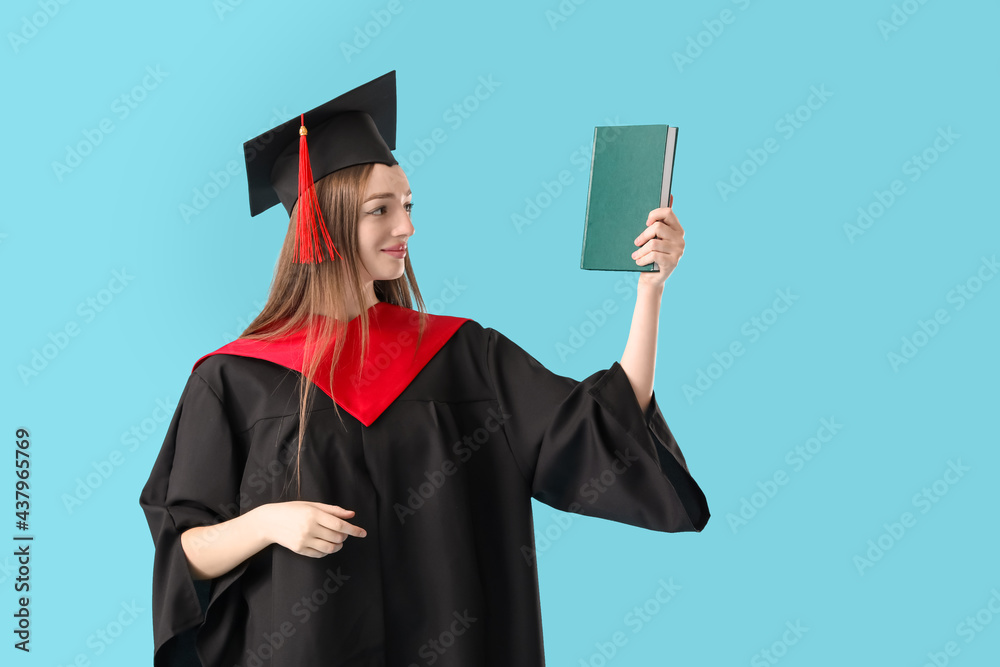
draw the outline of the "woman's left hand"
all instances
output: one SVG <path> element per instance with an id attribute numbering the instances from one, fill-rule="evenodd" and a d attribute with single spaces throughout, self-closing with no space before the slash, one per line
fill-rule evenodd
<path id="1" fill-rule="evenodd" d="M 641 272 L 639 283 L 661 287 L 677 265 L 683 253 L 685 244 L 683 239 L 684 231 L 671 207 L 653 209 L 647 217 L 646 228 L 635 240 L 635 244 L 641 246 L 631 255 L 638 265 L 642 266 L 655 262 L 660 271 Z M 672 205 L 672 194 L 670 201 Z"/>

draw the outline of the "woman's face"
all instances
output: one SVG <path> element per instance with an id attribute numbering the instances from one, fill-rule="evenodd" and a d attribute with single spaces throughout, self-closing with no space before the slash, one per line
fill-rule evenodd
<path id="1" fill-rule="evenodd" d="M 390 166 L 375 162 L 367 187 L 358 224 L 358 239 L 362 265 L 362 279 L 367 280 L 391 280 L 401 277 L 405 270 L 405 252 L 392 254 L 385 250 L 406 246 L 409 238 L 415 231 L 410 218 L 412 196 L 407 178 L 399 165 Z"/>

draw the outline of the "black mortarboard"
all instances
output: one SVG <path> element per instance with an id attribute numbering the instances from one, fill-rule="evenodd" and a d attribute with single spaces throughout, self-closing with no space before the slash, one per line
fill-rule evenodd
<path id="1" fill-rule="evenodd" d="M 395 148 L 396 124 L 396 83 L 394 70 L 345 93 L 244 143 L 251 216 L 255 216 L 280 202 L 290 213 L 300 194 L 299 174 L 300 170 L 300 127 L 308 128 L 308 160 L 314 181 L 340 169 L 358 164 L 376 162 L 392 165 L 399 164 L 390 151 Z"/>

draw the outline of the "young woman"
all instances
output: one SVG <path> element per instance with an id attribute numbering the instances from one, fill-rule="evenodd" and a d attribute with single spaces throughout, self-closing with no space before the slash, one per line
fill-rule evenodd
<path id="1" fill-rule="evenodd" d="M 226 666 L 542 666 L 544 659 L 530 498 L 557 508 L 660 531 L 701 531 L 709 517 L 708 507 L 657 405 L 652 388 L 659 306 L 664 282 L 683 252 L 683 231 L 670 207 L 652 210 L 636 242 L 636 265 L 656 262 L 661 270 L 641 274 L 632 324 L 622 360 L 580 381 L 554 374 L 501 333 L 467 318 L 426 314 L 406 248 L 414 231 L 410 183 L 390 152 L 395 143 L 395 72 L 388 73 L 245 144 L 253 215 L 280 201 L 291 215 L 266 306 L 240 338 L 198 360 L 186 385 L 140 500 L 155 543 L 153 579 L 154 665 Z"/>

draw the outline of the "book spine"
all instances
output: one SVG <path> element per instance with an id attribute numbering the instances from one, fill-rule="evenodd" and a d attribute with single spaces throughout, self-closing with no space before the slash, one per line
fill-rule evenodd
<path id="1" fill-rule="evenodd" d="M 678 127 L 667 126 L 663 167 L 663 172 L 659 207 L 668 207 L 671 190 L 673 167 L 676 149 L 677 135 Z"/>
<path id="2" fill-rule="evenodd" d="M 590 217 L 590 203 L 593 181 L 594 164 L 596 152 L 596 145 L 599 127 L 595 127 L 591 156 L 590 172 L 588 179 L 588 194 L 585 215 L 584 229 L 580 267 L 583 268 L 585 260 L 587 248 L 587 232 L 589 227 Z"/>

